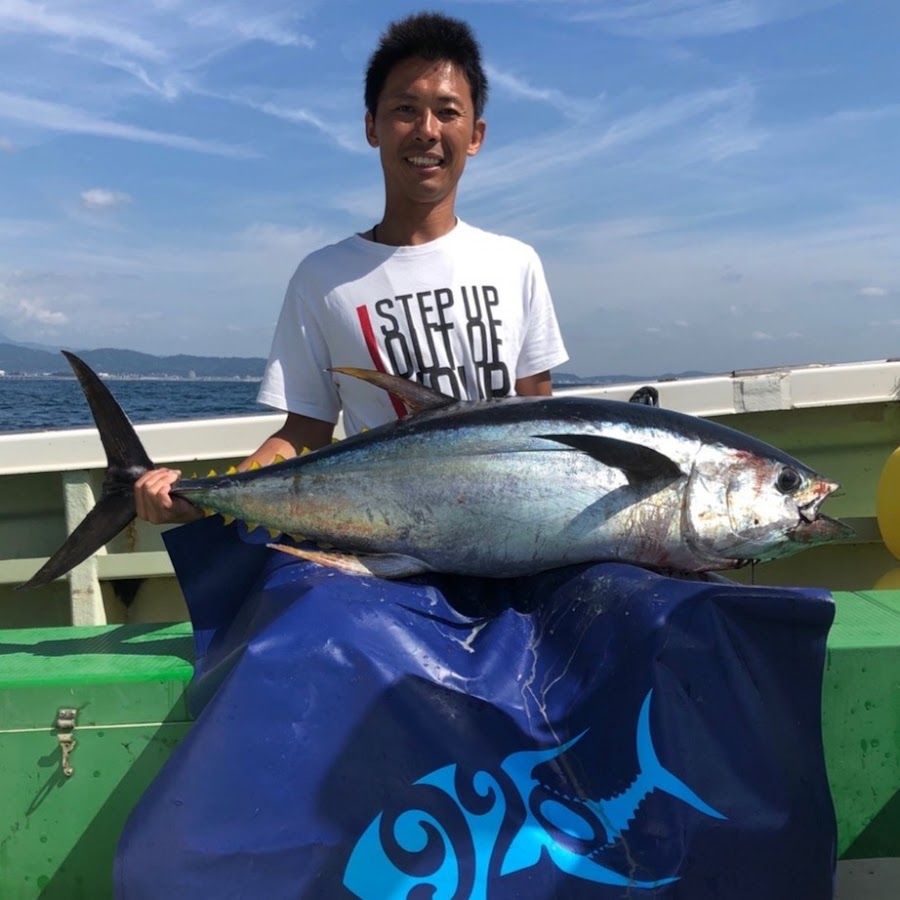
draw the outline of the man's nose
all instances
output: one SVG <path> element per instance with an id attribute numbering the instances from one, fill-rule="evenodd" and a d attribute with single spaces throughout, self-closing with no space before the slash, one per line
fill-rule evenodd
<path id="1" fill-rule="evenodd" d="M 437 116 L 435 116 L 431 110 L 425 109 L 420 114 L 417 121 L 417 135 L 420 139 L 428 141 L 436 141 L 440 135 L 440 122 Z"/>

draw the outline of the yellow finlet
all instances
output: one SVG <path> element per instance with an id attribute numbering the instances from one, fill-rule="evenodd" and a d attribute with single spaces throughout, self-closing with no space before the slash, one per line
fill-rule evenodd
<path id="1" fill-rule="evenodd" d="M 254 531 L 259 527 L 259 523 L 245 522 L 246 529 L 248 533 L 252 533 Z"/>
<path id="2" fill-rule="evenodd" d="M 282 532 L 269 528 L 267 530 L 270 536 L 273 540 L 280 536 Z"/>
<path id="3" fill-rule="evenodd" d="M 216 477 L 217 473 L 214 469 L 210 469 L 206 477 Z"/>
<path id="4" fill-rule="evenodd" d="M 286 461 L 284 456 L 280 454 L 276 454 L 273 460 L 275 464 L 281 463 Z"/>
<path id="5" fill-rule="evenodd" d="M 228 514 L 223 513 L 222 516 L 225 525 L 227 526 L 233 524 L 235 521 L 235 517 Z"/>
<path id="6" fill-rule="evenodd" d="M 254 459 L 249 466 L 249 470 L 253 471 L 262 468 L 261 464 L 258 460 Z"/>
<path id="7" fill-rule="evenodd" d="M 312 452 L 310 448 L 308 447 L 303 447 L 300 452 L 300 457 L 307 455 Z"/>
<path id="8" fill-rule="evenodd" d="M 232 465 L 227 470 L 225 474 L 228 475 L 232 475 L 237 474 L 239 470 L 238 470 L 236 466 Z"/>
<path id="9" fill-rule="evenodd" d="M 215 510 L 207 508 L 202 508 L 202 511 L 205 517 L 209 517 L 213 516 L 217 514 Z"/>

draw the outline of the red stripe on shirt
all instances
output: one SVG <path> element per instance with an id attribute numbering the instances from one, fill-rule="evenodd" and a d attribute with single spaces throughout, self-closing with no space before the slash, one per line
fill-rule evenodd
<path id="1" fill-rule="evenodd" d="M 369 314 L 368 308 L 364 306 L 358 306 L 357 313 L 365 343 L 374 366 L 378 371 L 387 374 L 375 337 Z M 406 408 L 401 401 L 392 394 L 389 394 L 392 405 L 398 418 L 404 418 L 407 414 Z"/>

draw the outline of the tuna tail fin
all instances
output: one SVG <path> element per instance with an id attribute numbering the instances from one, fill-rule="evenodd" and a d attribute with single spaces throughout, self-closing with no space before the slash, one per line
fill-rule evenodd
<path id="1" fill-rule="evenodd" d="M 689 805 L 708 816 L 719 819 L 725 819 L 725 816 L 710 806 L 679 778 L 663 766 L 658 757 L 654 746 L 650 726 L 650 705 L 652 694 L 652 689 L 645 698 L 639 717 L 637 739 L 637 748 L 641 778 L 646 779 L 648 792 L 653 788 L 661 790 Z"/>
<path id="2" fill-rule="evenodd" d="M 404 403 L 410 413 L 414 413 L 431 409 L 439 409 L 458 404 L 460 401 L 453 397 L 419 384 L 408 379 L 383 372 L 353 367 L 332 367 L 329 371 L 357 378 L 383 389 Z"/>
<path id="3" fill-rule="evenodd" d="M 94 418 L 107 458 L 107 469 L 101 499 L 61 546 L 30 580 L 17 588 L 26 589 L 41 586 L 64 574 L 90 556 L 128 525 L 135 515 L 133 484 L 146 470 L 154 467 L 128 418 L 100 378 L 79 358 L 70 352 L 63 351 L 78 378 Z"/>
<path id="4" fill-rule="evenodd" d="M 46 584 L 63 575 L 90 556 L 128 525 L 135 515 L 133 495 L 119 494 L 104 495 L 62 545 L 29 581 L 17 586 L 17 590 L 25 590 Z"/>

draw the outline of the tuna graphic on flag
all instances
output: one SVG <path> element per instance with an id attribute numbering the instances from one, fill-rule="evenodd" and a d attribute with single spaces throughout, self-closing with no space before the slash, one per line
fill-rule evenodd
<path id="1" fill-rule="evenodd" d="M 820 699 L 825 643 L 834 605 L 825 591 L 749 587 L 713 580 L 676 579 L 618 563 L 573 567 L 519 580 L 426 576 L 395 582 L 346 575 L 266 549 L 263 538 L 209 519 L 165 534 L 191 612 L 196 640 L 195 723 L 136 807 L 122 835 L 115 870 L 115 895 L 123 900 L 205 896 L 359 900 L 613 900 L 623 897 L 674 900 L 789 900 L 831 897 L 833 892 L 835 822 L 822 753 Z"/>
<path id="2" fill-rule="evenodd" d="M 505 849 L 499 871 L 499 878 L 539 865 L 544 854 L 559 871 L 589 882 L 643 889 L 653 888 L 676 881 L 678 877 L 661 877 L 647 882 L 601 864 L 602 851 L 622 842 L 643 801 L 657 789 L 714 818 L 725 818 L 661 765 L 654 749 L 650 730 L 649 693 L 641 709 L 636 738 L 639 772 L 625 792 L 610 798 L 571 797 L 538 778 L 540 767 L 555 763 L 584 736 L 580 735 L 553 751 L 522 751 L 507 758 L 501 767 L 505 780 L 484 771 L 475 774 L 470 790 L 490 805 L 478 813 L 467 808 L 458 791 L 456 766 L 450 766 L 420 779 L 416 784 L 437 787 L 458 805 L 468 833 L 462 836 L 473 852 L 471 886 L 465 894 L 472 900 L 488 900 L 492 856 L 509 809 L 524 809 L 524 817 L 511 844 Z M 343 884 L 362 900 L 408 897 L 415 886 L 434 886 L 437 896 L 456 897 L 464 884 L 463 867 L 453 848 L 453 839 L 441 823 L 424 810 L 405 811 L 392 826 L 397 846 L 413 853 L 427 842 L 429 824 L 440 837 L 443 862 L 428 876 L 409 876 L 391 859 L 381 835 L 384 825 L 380 813 L 353 849 Z M 503 780 L 512 785 L 515 797 L 505 797 Z"/>

